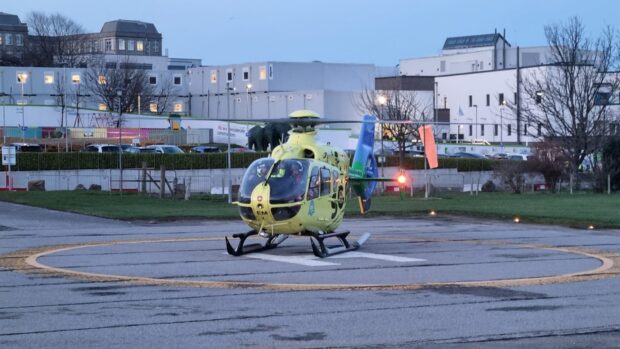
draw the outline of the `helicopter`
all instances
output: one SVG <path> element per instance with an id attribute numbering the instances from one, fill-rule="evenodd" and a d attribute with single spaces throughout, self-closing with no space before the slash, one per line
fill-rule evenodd
<path id="1" fill-rule="evenodd" d="M 322 120 L 318 114 L 310 110 L 299 110 L 290 114 L 287 120 L 291 126 L 287 141 L 273 148 L 269 157 L 257 159 L 246 170 L 239 189 L 238 201 L 234 202 L 239 208 L 241 219 L 252 229 L 248 232 L 231 235 L 239 240 L 236 248 L 225 236 L 227 252 L 234 256 L 276 248 L 290 236 L 309 236 L 314 255 L 321 258 L 359 249 L 368 239 L 370 234 L 363 234 L 358 240 L 351 242 L 347 239 L 350 231 L 335 231 L 343 221 L 349 187 L 357 194 L 361 214 L 370 210 L 372 194 L 378 181 L 391 181 L 395 179 L 379 178 L 377 164 L 373 153 L 375 116 L 367 115 L 363 117 L 359 138 L 352 164 L 346 152 L 328 144 L 317 144 L 315 126 L 328 123 L 348 123 L 352 121 L 334 121 Z M 257 235 L 267 240 L 263 243 L 246 244 L 246 238 Z M 328 239 L 338 241 L 339 245 L 329 246 L 324 242 Z"/>

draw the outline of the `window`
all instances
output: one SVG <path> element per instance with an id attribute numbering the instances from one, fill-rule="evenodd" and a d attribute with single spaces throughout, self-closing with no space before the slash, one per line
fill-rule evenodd
<path id="1" fill-rule="evenodd" d="M 133 40 L 128 40 L 127 43 L 127 50 L 130 51 L 134 51 L 135 47 L 135 41 Z"/>
<path id="2" fill-rule="evenodd" d="M 317 197 L 320 191 L 319 167 L 314 167 L 311 172 L 310 181 L 307 196 L 307 200 L 311 200 Z"/>
<path id="3" fill-rule="evenodd" d="M 106 111 L 107 109 L 107 105 L 104 103 L 99 103 L 98 108 L 99 111 Z"/>
<path id="4" fill-rule="evenodd" d="M 499 126 L 500 125 L 495 124 L 494 127 L 494 136 L 498 136 Z"/>
<path id="5" fill-rule="evenodd" d="M 226 80 L 227 82 L 231 82 L 233 79 L 233 73 L 232 69 L 227 69 L 226 74 L 227 78 Z"/>
<path id="6" fill-rule="evenodd" d="M 536 92 L 535 100 L 536 104 L 540 104 L 542 101 L 542 95 L 543 95 L 542 91 L 537 91 L 539 92 Z"/>
<path id="7" fill-rule="evenodd" d="M 158 111 L 158 107 L 157 103 L 150 103 L 149 105 L 149 109 L 151 113 L 157 113 Z"/>
<path id="8" fill-rule="evenodd" d="M 269 79 L 272 80 L 273 78 L 273 66 L 271 63 L 269 66 L 269 72 L 268 70 L 269 75 Z"/>
<path id="9" fill-rule="evenodd" d="M 118 50 L 126 50 L 125 40 L 123 39 L 118 39 Z"/>
<path id="10" fill-rule="evenodd" d="M 155 76 L 151 75 L 150 77 L 149 75 L 149 84 L 154 85 L 158 84 L 157 83 L 157 76 Z"/>
<path id="11" fill-rule="evenodd" d="M 538 125 L 537 135 L 540 136 L 542 135 L 542 131 L 543 125 L 544 124 L 540 123 Z"/>
<path id="12" fill-rule="evenodd" d="M 23 35 L 21 34 L 16 34 L 15 37 L 15 41 L 17 46 L 23 46 Z"/>
<path id="13" fill-rule="evenodd" d="M 480 126 L 481 136 L 484 136 L 484 129 L 485 131 L 484 127 L 484 124 L 481 124 Z"/>
<path id="14" fill-rule="evenodd" d="M 473 134 L 473 125 L 470 124 L 469 127 L 469 136 L 472 136 Z"/>
<path id="15" fill-rule="evenodd" d="M 515 91 L 514 96 L 514 103 L 516 106 L 517 102 L 517 94 Z"/>
<path id="16" fill-rule="evenodd" d="M 320 194 L 321 196 L 325 195 L 329 195 L 331 192 L 331 187 L 330 189 L 331 183 L 331 178 L 329 169 L 325 168 L 321 168 L 321 189 Z"/>
<path id="17" fill-rule="evenodd" d="M 217 70 L 211 70 L 210 75 L 210 79 L 211 83 L 217 83 Z"/>
<path id="18" fill-rule="evenodd" d="M 8 33 L 5 36 L 6 41 L 5 45 L 13 45 L 13 35 Z"/>
<path id="19" fill-rule="evenodd" d="M 503 105 L 504 101 L 504 95 L 503 93 L 499 93 L 499 104 L 500 106 Z"/>
<path id="20" fill-rule="evenodd" d="M 110 39 L 105 39 L 104 45 L 105 45 L 104 49 L 107 53 L 108 52 L 112 50 L 112 40 Z"/>
<path id="21" fill-rule="evenodd" d="M 510 136 L 511 136 L 511 130 L 512 132 L 511 128 L 512 128 L 511 126 L 513 125 L 509 124 L 507 126 L 507 135 Z"/>
<path id="22" fill-rule="evenodd" d="M 98 77 L 98 81 L 99 85 L 105 85 L 107 82 L 106 76 L 102 74 L 101 73 Z"/>
<path id="23" fill-rule="evenodd" d="M 152 50 L 151 54 L 156 55 L 160 54 L 159 53 L 159 42 L 156 41 L 152 43 Z"/>
<path id="24" fill-rule="evenodd" d="M 52 72 L 45 72 L 44 75 L 44 84 L 53 84 L 55 79 L 54 77 L 54 73 Z"/>
<path id="25" fill-rule="evenodd" d="M 259 79 L 262 80 L 266 80 L 267 78 L 267 70 L 266 66 L 260 66 L 259 69 Z"/>
<path id="26" fill-rule="evenodd" d="M 16 79 L 17 83 L 22 84 L 23 84 L 27 83 L 28 77 L 28 73 L 26 72 L 21 71 L 16 73 Z"/>
<path id="27" fill-rule="evenodd" d="M 71 80 L 72 84 L 80 84 L 81 81 L 81 77 L 79 73 L 72 73 L 71 76 Z"/>
<path id="28" fill-rule="evenodd" d="M 183 112 L 183 103 L 181 102 L 176 102 L 173 107 L 173 111 L 179 113 L 179 112 Z"/>
<path id="29" fill-rule="evenodd" d="M 524 124 L 523 133 L 523 135 L 528 135 L 528 134 L 527 130 L 528 126 L 527 124 Z"/>
<path id="30" fill-rule="evenodd" d="M 250 77 L 249 67 L 244 67 L 243 70 L 243 81 L 248 81 Z"/>
<path id="31" fill-rule="evenodd" d="M 473 96 L 471 95 L 469 95 L 469 107 L 472 107 L 473 105 Z"/>
<path id="32" fill-rule="evenodd" d="M 173 79 L 174 86 L 175 85 L 181 85 L 182 82 L 181 77 L 180 75 L 175 75 Z"/>
<path id="33" fill-rule="evenodd" d="M 490 106 L 490 95 L 488 94 L 486 94 L 486 106 Z"/>
<path id="34" fill-rule="evenodd" d="M 136 43 L 136 50 L 142 52 L 144 51 L 144 42 L 140 40 L 139 39 Z"/>

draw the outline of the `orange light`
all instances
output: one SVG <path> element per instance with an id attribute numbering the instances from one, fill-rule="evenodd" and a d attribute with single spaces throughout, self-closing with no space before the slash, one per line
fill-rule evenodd
<path id="1" fill-rule="evenodd" d="M 397 180 L 399 184 L 405 184 L 406 182 L 406 177 L 402 174 L 398 176 Z"/>

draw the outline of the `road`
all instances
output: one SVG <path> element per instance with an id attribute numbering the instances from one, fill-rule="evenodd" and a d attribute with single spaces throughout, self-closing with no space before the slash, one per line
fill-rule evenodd
<path id="1" fill-rule="evenodd" d="M 314 258 L 307 238 L 290 238 L 276 249 L 257 255 L 234 257 L 225 254 L 223 236 L 248 229 L 237 221 L 121 222 L 0 202 L 0 348 L 96 348 L 195 347 L 218 348 L 522 348 L 538 347 L 553 348 L 620 348 L 620 230 L 586 230 L 438 216 L 431 218 L 374 218 L 345 220 L 343 227 L 355 237 L 367 232 L 373 235 L 360 251 L 324 259 Z"/>

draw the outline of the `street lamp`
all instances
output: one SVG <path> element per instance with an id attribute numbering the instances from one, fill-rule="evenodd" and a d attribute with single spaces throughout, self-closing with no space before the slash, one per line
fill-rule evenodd
<path id="1" fill-rule="evenodd" d="M 502 148 L 503 150 L 503 110 L 506 105 L 506 101 L 504 100 L 503 100 L 500 106 L 500 145 Z"/>
<path id="2" fill-rule="evenodd" d="M 247 103 L 246 108 L 247 106 L 247 111 L 246 113 L 248 118 L 251 118 L 252 111 L 251 100 L 250 96 L 251 90 L 253 86 L 250 82 L 246 86 L 246 90 L 247 96 L 246 101 Z"/>
<path id="3" fill-rule="evenodd" d="M 385 158 L 384 145 L 383 138 L 384 136 L 383 123 L 380 123 L 380 129 L 381 153 L 381 176 L 384 177 Z M 387 103 L 387 97 L 383 95 L 379 95 L 377 99 L 377 103 L 378 102 L 380 106 L 379 117 L 380 120 L 383 120 L 383 117 L 385 106 Z M 382 183 L 382 187 L 385 188 L 384 183 L 383 181 Z"/>
<path id="4" fill-rule="evenodd" d="M 17 74 L 18 82 L 21 86 L 21 100 L 22 118 L 21 128 L 22 138 L 22 142 L 24 142 L 25 134 L 24 136 L 25 128 L 25 122 L 24 91 L 24 86 L 28 79 L 28 73 L 24 72 L 21 72 Z"/>
<path id="5" fill-rule="evenodd" d="M 122 154 L 122 128 L 121 109 L 122 105 L 121 101 L 122 95 L 122 90 L 117 90 L 118 108 L 119 117 L 118 121 L 119 129 L 118 146 L 119 156 L 120 183 L 119 188 L 120 194 L 122 197 L 123 187 L 123 177 Z"/>
<path id="6" fill-rule="evenodd" d="M 227 171 L 228 179 L 227 183 L 228 191 L 228 203 L 231 204 L 232 202 L 232 192 L 231 158 L 231 140 L 230 117 L 231 119 L 230 110 L 230 93 L 236 89 L 233 86 L 231 89 L 229 81 L 226 83 L 227 101 Z"/>
<path id="7" fill-rule="evenodd" d="M 475 109 L 475 138 L 473 139 L 478 139 L 478 107 L 475 103 L 472 107 L 476 108 Z"/>
<path id="8" fill-rule="evenodd" d="M 3 100 L 2 104 L 3 114 L 3 145 L 6 145 L 6 127 L 5 104 Z M 3 92 L 0 92 L 0 97 L 5 97 L 9 95 Z"/>

